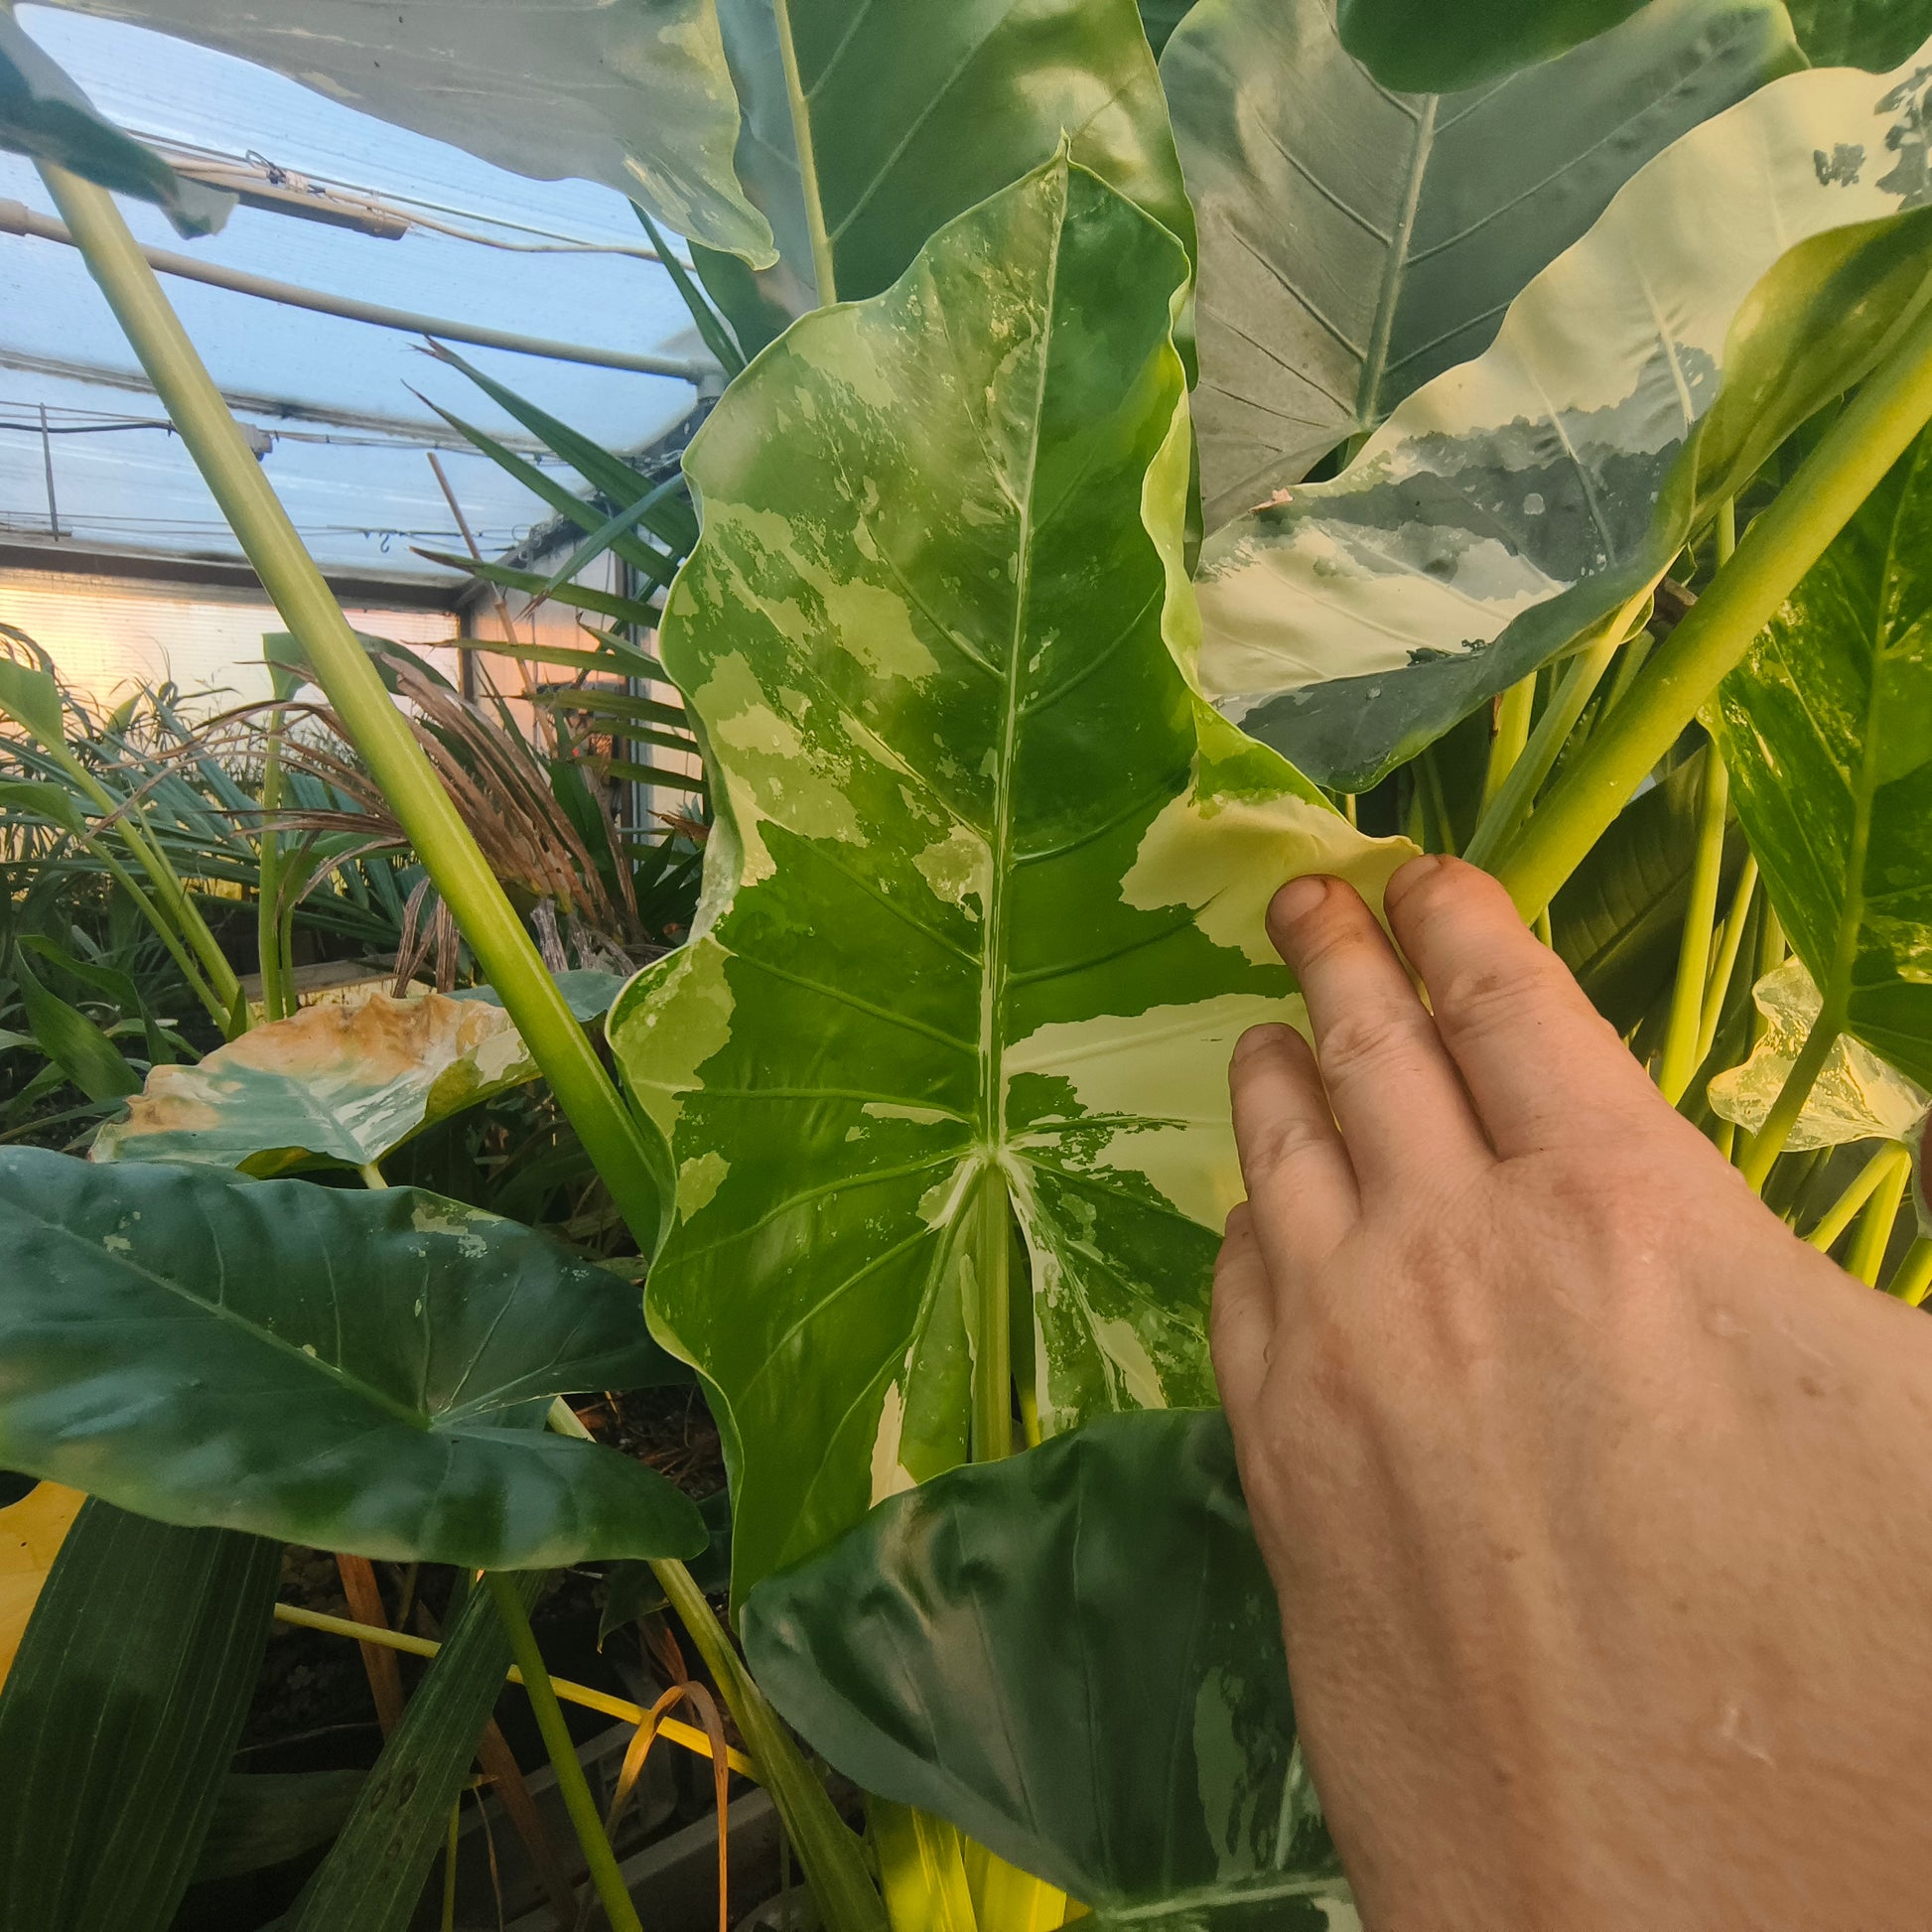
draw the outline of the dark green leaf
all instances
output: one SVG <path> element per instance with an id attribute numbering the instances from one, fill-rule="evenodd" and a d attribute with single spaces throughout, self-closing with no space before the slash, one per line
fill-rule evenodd
<path id="1" fill-rule="evenodd" d="M 1338 0 L 1342 43 L 1388 87 L 1411 91 L 1443 91 L 1470 87 L 1492 77 L 1556 56 L 1611 28 L 1641 8 L 1645 0 L 1457 0 L 1448 7 L 1429 0 Z"/>
<path id="2" fill-rule="evenodd" d="M 124 1513 L 95 1498 L 83 1505 L 54 1564 L 0 1701 L 0 1923 L 37 1932 L 163 1932 L 190 1878 L 246 1713 L 266 1643 L 281 1554 L 274 1542 L 218 1530 L 175 1528 Z"/>
<path id="3" fill-rule="evenodd" d="M 12 5 L 0 0 L 0 145 L 116 191 L 158 205 L 181 234 L 198 237 L 221 228 L 237 198 L 181 176 L 160 155 L 101 117 L 76 84 L 19 26 Z"/>
<path id="4" fill-rule="evenodd" d="M 6 1508 L 23 1499 L 38 1486 L 39 1478 L 19 1473 L 9 1469 L 0 1469 L 0 1509 Z"/>
<path id="5" fill-rule="evenodd" d="M 67 1078 L 92 1101 L 117 1100 L 140 1090 L 142 1080 L 108 1036 L 92 1020 L 47 989 L 28 966 L 22 948 L 16 947 L 11 968 L 34 1038 Z"/>
<path id="6" fill-rule="evenodd" d="M 1592 224 L 1629 176 L 1691 128 L 1802 63 L 1780 0 L 1657 0 L 1625 25 L 1553 64 L 1468 94 L 1390 94 L 1338 43 L 1331 0 L 1200 0 L 1161 61 L 1181 157 L 1200 223 L 1199 383 L 1194 404 L 1209 529 L 1301 480 L 1325 452 L 1375 426 L 1421 383 L 1487 349 L 1517 293 Z"/>
<path id="7" fill-rule="evenodd" d="M 606 1571 L 606 1603 L 601 1615 L 598 1641 L 601 1648 L 615 1632 L 635 1622 L 640 1616 L 664 1609 L 668 1602 L 649 1564 L 620 1562 Z M 695 1585 L 708 1595 L 722 1594 L 729 1589 L 732 1536 L 732 1516 L 729 1489 L 720 1489 L 697 1505 L 711 1538 L 704 1552 L 687 1567 Z"/>
<path id="8" fill-rule="evenodd" d="M 730 329 L 677 258 L 676 252 L 645 208 L 633 203 L 637 217 L 708 348 L 719 362 L 728 379 L 742 370 L 747 360 Z"/>
<path id="9" fill-rule="evenodd" d="M 1140 0 L 1140 13 L 1152 49 L 1158 57 L 1189 10 L 1192 0 Z"/>
<path id="10" fill-rule="evenodd" d="M 326 1845 L 342 1829 L 368 1774 L 358 1769 L 286 1773 L 231 1774 L 223 1780 L 193 1876 L 196 1883 L 244 1874 L 286 1862 Z"/>
<path id="11" fill-rule="evenodd" d="M 1887 71 L 1912 55 L 1932 33 L 1932 0 L 1786 0 L 1802 47 L 1815 66 L 1853 66 L 1875 71 Z"/>
<path id="12" fill-rule="evenodd" d="M 999 1855 L 1095 1907 L 1094 1926 L 1191 1932 L 1333 1927 L 1348 1895 L 1297 1747 L 1277 1601 L 1242 1504 L 1225 1419 L 1216 1410 L 1109 1418 L 1010 1460 L 962 1468 L 886 1503 L 829 1549 L 754 1590 L 742 1618 L 749 1660 L 776 1707 L 831 1763 L 870 1790 L 943 1816 Z"/>
<path id="13" fill-rule="evenodd" d="M 430 561 L 467 572 L 483 581 L 534 595 L 541 594 L 560 604 L 587 611 L 624 622 L 647 627 L 656 624 L 660 613 L 649 604 L 571 584 L 551 586 L 545 576 L 490 562 L 418 547 L 417 553 Z"/>
<path id="14" fill-rule="evenodd" d="M 1863 506 L 1721 687 L 1711 717 L 1732 780 L 1732 796 L 1786 933 L 1816 983 L 1826 1013 L 1885 1061 L 1923 1086 L 1932 1086 L 1932 436 L 1922 436 Z"/>
<path id="15" fill-rule="evenodd" d="M 1701 764 L 1693 759 L 1673 769 L 1664 780 L 1631 801 L 1579 867 L 1552 905 L 1552 922 L 1558 950 L 1599 1012 L 1626 1035 L 1675 981 L 1683 919 L 1688 906 L 1701 789 Z M 1721 891 L 1729 892 L 1744 857 L 1743 840 L 1734 830 L 1726 845 Z"/>
<path id="16" fill-rule="evenodd" d="M 644 1330 L 634 1288 L 527 1228 L 410 1188 L 355 1192 L 157 1164 L 94 1165 L 34 1149 L 0 1150 L 0 1245 L 10 1262 L 0 1302 L 0 1459 L 169 1522 L 231 1528 L 380 1558 L 504 1568 L 568 1563 L 589 1557 L 694 1555 L 705 1539 L 695 1508 L 653 1471 L 614 1451 L 515 1426 L 512 1411 L 571 1390 L 649 1383 L 663 1358 Z"/>
<path id="17" fill-rule="evenodd" d="M 624 991 L 608 1026 L 621 1064 L 678 1160 L 677 1219 L 648 1281 L 655 1329 L 701 1369 L 732 1451 L 738 1587 L 838 1533 L 883 1494 L 964 1458 L 969 1416 L 977 1318 L 1006 1343 L 1009 1276 L 1034 1316 L 1016 1364 L 1050 1431 L 1120 1408 L 1208 1398 L 1204 1316 L 1221 1224 L 1240 1191 L 1226 1102 L 1226 1056 L 1246 1024 L 1295 1017 L 1293 987 L 1262 930 L 1265 899 L 1293 872 L 1341 871 L 1374 896 L 1408 848 L 1364 839 L 1290 768 L 1198 706 L 1177 663 L 1192 629 L 1181 545 L 1189 459 L 1182 372 L 1170 330 L 1188 264 L 1175 239 L 1092 174 L 1061 160 L 943 228 L 894 290 L 802 319 L 732 387 L 687 453 L 706 528 L 666 607 L 661 653 L 707 743 L 719 819 L 706 848 L 707 925 Z M 1012 1215 L 1026 1232 L 1027 1268 L 1008 1265 Z M 979 1427 L 1007 1427 L 1003 1385 Z"/>

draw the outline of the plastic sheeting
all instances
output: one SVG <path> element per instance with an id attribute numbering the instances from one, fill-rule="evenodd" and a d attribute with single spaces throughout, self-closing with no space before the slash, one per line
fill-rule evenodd
<path id="1" fill-rule="evenodd" d="M 144 137 L 240 159 L 250 156 L 392 203 L 461 234 L 421 226 L 390 240 L 241 207 L 218 236 L 185 244 L 153 207 L 122 204 L 141 241 L 304 287 L 498 329 L 632 352 L 703 354 L 663 268 L 630 252 L 553 252 L 557 238 L 633 251 L 645 240 L 622 197 L 584 182 L 532 182 L 379 121 L 236 59 L 119 23 L 23 6 L 19 19 L 113 121 Z M 315 555 L 328 568 L 386 578 L 447 578 L 411 549 L 464 547 L 425 455 L 436 448 L 482 548 L 498 555 L 548 516 L 542 505 L 452 435 L 413 389 L 531 452 L 515 426 L 457 372 L 432 361 L 409 336 L 168 278 L 163 284 L 237 414 L 273 439 L 264 467 Z M 76 251 L 52 241 L 0 235 L 0 542 L 63 548 L 235 560 L 237 548 L 154 398 Z M 694 391 L 683 381 L 478 348 L 463 352 L 498 379 L 617 450 L 646 448 L 690 411 Z M 54 212 L 31 163 L 0 154 L 0 198 Z"/>

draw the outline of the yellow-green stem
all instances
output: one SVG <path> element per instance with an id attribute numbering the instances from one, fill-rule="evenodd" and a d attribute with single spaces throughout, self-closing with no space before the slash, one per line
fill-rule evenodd
<path id="1" fill-rule="evenodd" d="M 1903 1159 L 1893 1162 L 1883 1173 L 1860 1221 L 1846 1265 L 1849 1272 L 1864 1284 L 1875 1288 L 1912 1170 L 1908 1154 Z"/>
<path id="2" fill-rule="evenodd" d="M 1531 728 L 1537 679 L 1532 672 L 1505 691 L 1498 703 L 1495 730 L 1489 753 L 1480 802 L 1480 814 L 1486 814 L 1494 802 L 1511 770 L 1527 746 Z"/>
<path id="3" fill-rule="evenodd" d="M 1903 331 L 1890 354 L 1862 386 L 1770 507 L 1751 521 L 1733 556 L 1660 647 L 1632 692 L 1596 733 L 1494 868 L 1526 918 L 1550 900 L 1836 536 L 1932 417 L 1932 302 Z"/>
<path id="4" fill-rule="evenodd" d="M 590 1789 L 522 1601 L 505 1573 L 487 1572 L 484 1578 L 504 1626 L 557 1780 L 557 1786 L 587 1862 L 592 1882 L 614 1932 L 643 1932 Z"/>
<path id="5" fill-rule="evenodd" d="M 1700 1063 L 1698 1048 L 1704 1012 L 1724 853 L 1725 830 L 1728 804 L 1728 776 L 1715 742 L 1705 749 L 1699 814 L 1688 906 L 1680 944 L 1678 967 L 1658 1075 L 1659 1088 L 1673 1107 L 1681 1100 Z"/>
<path id="6" fill-rule="evenodd" d="M 461 1798 L 452 1807 L 446 1841 L 444 1878 L 441 1917 L 442 1932 L 454 1932 L 456 1920 L 458 1853 L 460 1841 Z"/>
<path id="7" fill-rule="evenodd" d="M 1783 963 L 1788 955 L 1788 948 L 1782 924 L 1767 891 L 1766 900 L 1754 969 L 1753 986 Z M 1751 1019 L 1750 1044 L 1754 1047 L 1768 1033 L 1770 1018 L 1754 1006 Z"/>
<path id="8" fill-rule="evenodd" d="M 1760 1131 L 1750 1141 L 1740 1168 L 1752 1190 L 1761 1194 L 1771 1169 L 1786 1144 L 1808 1098 L 1842 1031 L 1842 1018 L 1835 1009 L 1820 1013 Z"/>
<path id="9" fill-rule="evenodd" d="M 1600 639 L 1577 654 L 1519 758 L 1513 763 L 1492 804 L 1483 813 L 1463 856 L 1471 863 L 1486 867 L 1525 819 L 1593 693 L 1621 644 L 1626 615 L 1620 612 Z M 1543 906 L 1525 908 L 1526 919 Z"/>
<path id="10" fill-rule="evenodd" d="M 1716 564 L 1721 568 L 1735 554 L 1737 542 L 1735 498 L 1725 498 L 1719 506 L 1715 529 Z"/>
<path id="11" fill-rule="evenodd" d="M 1712 1051 L 1738 957 L 1759 876 L 1755 858 L 1747 855 L 1725 918 L 1723 941 L 1712 970 L 1699 1029 L 1697 1055 L 1700 1065 Z"/>
<path id="12" fill-rule="evenodd" d="M 271 1023 L 288 1017 L 294 1006 L 286 997 L 280 914 L 281 861 L 280 834 L 273 821 L 282 804 L 281 742 L 285 712 L 278 706 L 269 715 L 260 803 L 262 815 L 257 897 L 257 938 L 264 1018 Z"/>
<path id="13" fill-rule="evenodd" d="M 643 1252 L 657 1244 L 663 1161 L 613 1084 L 402 714 L 398 710 L 285 512 L 107 192 L 50 165 L 42 172 L 57 205 L 170 417 L 289 629 L 301 642 L 326 694 L 540 1067 Z"/>
<path id="14" fill-rule="evenodd" d="M 1886 1289 L 1887 1294 L 1915 1308 L 1922 1306 L 1932 1289 L 1932 1238 L 1921 1236 L 1909 1251 Z"/>
<path id="15" fill-rule="evenodd" d="M 1873 1154 L 1818 1223 L 1805 1237 L 1808 1243 L 1821 1252 L 1829 1252 L 1880 1185 L 1901 1163 L 1909 1173 L 1910 1157 L 1906 1149 L 1891 1143 Z"/>

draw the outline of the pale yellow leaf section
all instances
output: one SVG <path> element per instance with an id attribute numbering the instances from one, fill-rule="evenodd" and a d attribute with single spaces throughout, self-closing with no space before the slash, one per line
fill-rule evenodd
<path id="1" fill-rule="evenodd" d="M 1847 1035 L 1839 1036 L 1787 1142 L 1790 1150 L 1808 1150 L 1873 1138 L 1904 1140 L 1932 1108 L 1932 1095 Z M 1794 956 L 1755 984 L 1752 997 L 1770 1027 L 1745 1063 L 1714 1077 L 1708 1090 L 1714 1112 L 1753 1133 L 1761 1127 L 1789 1073 L 1822 1007 L 1821 996 L 1803 962 Z"/>
<path id="2" fill-rule="evenodd" d="M 85 1497 L 81 1492 L 44 1481 L 20 1501 L 0 1511 L 0 1686 L 4 1684 L 53 1562 Z"/>

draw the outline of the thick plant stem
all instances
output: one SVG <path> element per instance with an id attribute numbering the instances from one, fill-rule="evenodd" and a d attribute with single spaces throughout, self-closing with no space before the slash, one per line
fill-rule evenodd
<path id="1" fill-rule="evenodd" d="M 1012 1241 L 1007 1177 L 1002 1168 L 990 1164 L 981 1174 L 975 1214 L 974 1270 L 977 1301 L 974 1340 L 971 1450 L 974 1461 L 1001 1460 L 1013 1452 L 1013 1392 L 1010 1295 Z"/>
<path id="2" fill-rule="evenodd" d="M 826 224 L 818 175 L 808 99 L 802 83 L 787 0 L 771 0 L 800 175 L 800 185 L 812 255 L 818 307 L 826 307 L 838 301 L 835 260 Z"/>
<path id="3" fill-rule="evenodd" d="M 1577 655 L 1524 750 L 1512 765 L 1492 804 L 1484 811 L 1463 856 L 1472 864 L 1487 866 L 1530 812 L 1538 793 L 1621 644 L 1625 615 L 1620 613 L 1601 639 Z M 1526 919 L 1544 907 L 1525 908 Z"/>
<path id="4" fill-rule="evenodd" d="M 1843 1028 L 1839 1013 L 1828 1008 L 1820 1013 L 1761 1129 L 1748 1145 L 1740 1170 L 1754 1191 L 1761 1193 L 1770 1170 L 1782 1151 Z"/>
<path id="5" fill-rule="evenodd" d="M 304 646 L 325 692 L 526 1042 L 645 1255 L 657 1244 L 660 1190 L 645 1133 L 616 1089 L 444 787 L 306 550 L 107 192 L 50 165 L 42 171 L 54 199 L 185 444 L 288 627 Z"/>
<path id="6" fill-rule="evenodd" d="M 567 1810 L 585 1856 L 593 1884 L 614 1932 L 643 1932 L 585 1776 L 522 1600 L 504 1573 L 487 1572 L 484 1578 L 506 1630 Z"/>
<path id="7" fill-rule="evenodd" d="M 1712 969 L 1698 1035 L 1697 1058 L 1700 1065 L 1712 1051 L 1743 939 L 1758 881 L 1758 869 L 1755 857 L 1746 857 L 1725 921 L 1723 941 Z"/>
<path id="8" fill-rule="evenodd" d="M 1757 635 L 1932 416 L 1932 304 L 1908 326 L 1884 362 L 1871 374 L 1769 508 L 1751 522 L 1728 563 L 1658 650 L 1635 688 L 1597 732 L 1494 868 L 1526 918 L 1549 902 Z"/>
<path id="9" fill-rule="evenodd" d="M 1724 853 L 1725 830 L 1728 804 L 1728 774 L 1714 741 L 1705 749 L 1697 836 L 1686 916 L 1680 947 L 1678 967 L 1658 1074 L 1658 1087 L 1673 1107 L 1681 1100 L 1697 1069 Z"/>
<path id="10" fill-rule="evenodd" d="M 1901 1167 L 1909 1174 L 1910 1156 L 1907 1150 L 1895 1144 L 1888 1144 L 1871 1157 L 1814 1228 L 1805 1237 L 1808 1243 L 1821 1252 L 1828 1252 L 1894 1170 Z"/>
<path id="11" fill-rule="evenodd" d="M 1911 1173 L 1909 1157 L 1892 1163 L 1878 1182 L 1861 1220 L 1846 1264 L 1848 1271 L 1867 1286 L 1875 1287 Z"/>
<path id="12" fill-rule="evenodd" d="M 1533 672 L 1508 688 L 1498 703 L 1495 731 L 1488 757 L 1478 815 L 1487 813 L 1527 744 L 1531 730 L 1537 675 Z"/>
<path id="13" fill-rule="evenodd" d="M 1887 1294 L 1915 1308 L 1922 1306 L 1932 1290 L 1932 1237 L 1921 1236 L 1913 1245 L 1886 1288 Z"/>

